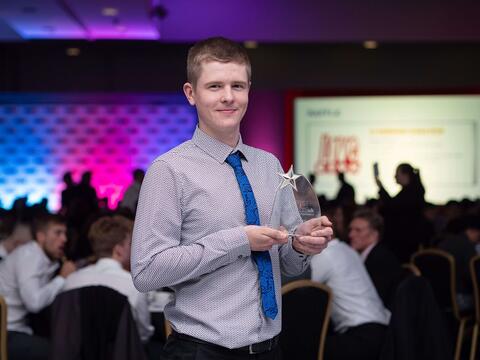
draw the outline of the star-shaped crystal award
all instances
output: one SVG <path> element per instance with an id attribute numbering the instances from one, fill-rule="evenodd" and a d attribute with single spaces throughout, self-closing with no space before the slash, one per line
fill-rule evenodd
<path id="1" fill-rule="evenodd" d="M 280 186 L 281 189 L 289 185 L 292 186 L 295 191 L 297 191 L 296 180 L 302 175 L 295 174 L 293 170 L 293 165 L 292 165 L 287 173 L 277 173 L 278 175 L 282 177 L 282 182 Z"/>
<path id="2" fill-rule="evenodd" d="M 274 228 L 279 228 L 282 226 L 288 229 L 290 235 L 295 236 L 292 231 L 301 224 L 311 219 L 319 217 L 321 213 L 317 196 L 313 188 L 305 176 L 294 173 L 293 164 L 286 173 L 277 173 L 281 178 L 280 182 L 275 192 L 275 196 L 269 225 Z"/>

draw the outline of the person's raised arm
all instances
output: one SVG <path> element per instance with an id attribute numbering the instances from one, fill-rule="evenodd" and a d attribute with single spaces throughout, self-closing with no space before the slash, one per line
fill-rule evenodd
<path id="1" fill-rule="evenodd" d="M 60 275 L 54 277 L 51 281 L 44 285 L 41 280 L 42 274 L 38 274 L 38 268 L 35 260 L 30 262 L 26 261 L 20 264 L 16 264 L 17 269 L 16 270 L 18 278 L 20 295 L 23 303 L 29 312 L 36 313 L 52 303 L 56 296 L 61 290 L 63 286 L 65 277 L 75 270 L 75 265 L 70 260 L 64 263 L 60 271 Z"/>

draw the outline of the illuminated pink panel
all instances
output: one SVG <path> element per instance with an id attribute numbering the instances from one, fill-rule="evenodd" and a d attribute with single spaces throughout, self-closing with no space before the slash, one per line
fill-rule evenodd
<path id="1" fill-rule="evenodd" d="M 190 139 L 196 125 L 196 115 L 193 108 L 176 100 L 170 104 L 140 103 L 104 104 L 100 103 L 90 104 L 47 103 L 37 104 L 20 103 L 0 106 L 0 133 L 7 134 L 0 139 L 0 197 L 3 207 L 10 207 L 14 199 L 19 196 L 28 196 L 30 203 L 38 202 L 43 197 L 49 198 L 49 207 L 54 210 L 59 209 L 63 174 L 68 171 L 72 171 L 75 181 L 79 180 L 84 171 L 93 171 L 92 183 L 99 197 L 106 197 L 110 207 L 115 207 L 121 199 L 126 188 L 132 182 L 131 173 L 136 168 L 147 168 L 153 159 L 182 142 Z"/>

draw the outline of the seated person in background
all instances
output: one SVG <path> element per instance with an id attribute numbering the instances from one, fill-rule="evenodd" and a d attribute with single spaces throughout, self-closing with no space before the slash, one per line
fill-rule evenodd
<path id="1" fill-rule="evenodd" d="M 67 229 L 63 218 L 57 215 L 47 214 L 34 220 L 33 231 L 36 241 L 31 241 L 15 249 L 0 265 L 0 292 L 5 298 L 8 308 L 8 360 L 47 359 L 49 349 L 47 340 L 32 334 L 32 330 L 27 323 L 27 313 L 37 313 L 52 303 L 56 296 L 62 289 L 66 277 L 75 270 L 75 265 L 69 261 L 64 262 L 59 271 L 59 275 L 54 276 L 60 266 L 58 262 L 64 255 L 64 248 L 67 240 L 66 233 Z"/>
<path id="2" fill-rule="evenodd" d="M 148 341 L 154 330 L 151 325 L 148 307 L 147 294 L 140 293 L 134 286 L 130 272 L 130 251 L 133 222 L 125 217 L 116 215 L 118 216 L 106 216 L 102 217 L 93 223 L 89 230 L 88 237 L 91 243 L 94 254 L 98 259 L 96 263 L 83 268 L 79 270 L 67 278 L 63 290 L 66 291 L 78 288 L 90 286 L 105 286 L 117 291 L 127 297 L 132 309 L 132 314 L 137 324 L 138 331 L 141 339 L 144 342 Z"/>
<path id="3" fill-rule="evenodd" d="M 383 232 L 383 218 L 378 214 L 368 209 L 361 209 L 354 213 L 352 220 L 349 227 L 349 234 L 350 246 L 358 252 L 377 291 L 385 306 L 389 307 L 392 300 L 401 275 L 401 266 L 395 255 L 384 245 L 380 242 Z"/>
<path id="4" fill-rule="evenodd" d="M 311 262 L 312 280 L 327 284 L 333 291 L 333 300 L 331 316 L 335 334 L 328 336 L 326 341 L 325 354 L 325 360 L 377 359 L 380 353 L 390 316 L 390 312 L 384 307 L 358 254 L 348 245 L 336 239 L 330 242 L 328 246 L 322 253 L 313 256 Z"/>
<path id="5" fill-rule="evenodd" d="M 13 250 L 19 246 L 24 244 L 32 240 L 32 236 L 30 226 L 28 223 L 20 222 L 13 222 L 16 220 L 12 217 L 12 225 L 10 229 L 7 229 L 7 235 L 4 239 L 0 240 L 0 261 L 5 259 Z"/>
<path id="6" fill-rule="evenodd" d="M 469 269 L 469 262 L 477 253 L 478 246 L 480 243 L 480 217 L 471 215 L 463 217 L 461 224 L 462 231 L 458 234 L 446 234 L 438 244 L 438 248 L 443 250 L 451 254 L 455 258 L 457 299 L 460 310 L 467 310 L 473 308 L 472 282 Z"/>

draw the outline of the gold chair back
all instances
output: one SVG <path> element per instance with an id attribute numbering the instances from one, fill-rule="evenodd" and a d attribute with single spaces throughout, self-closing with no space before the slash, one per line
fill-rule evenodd
<path id="1" fill-rule="evenodd" d="M 332 291 L 328 286 L 311 280 L 298 280 L 288 283 L 282 287 L 282 330 L 280 343 L 282 347 L 282 352 L 286 355 L 291 349 L 295 349 L 296 354 L 291 354 L 300 358 L 311 358 L 316 357 L 320 360 L 322 360 L 330 317 L 332 302 Z M 319 333 L 318 344 L 318 352 L 315 346 L 317 333 Z M 299 349 L 305 351 L 304 355 L 298 353 Z M 309 343 L 302 344 L 298 343 L 306 341 Z"/>
<path id="2" fill-rule="evenodd" d="M 454 360 L 459 360 L 461 356 L 461 351 L 467 323 L 470 318 L 461 314 L 456 297 L 456 277 L 455 258 L 450 254 L 445 251 L 438 249 L 429 248 L 429 249 L 420 250 L 413 254 L 411 258 L 411 263 L 415 265 L 421 273 L 421 275 L 429 280 L 436 298 L 441 308 L 448 313 L 451 311 L 451 313 L 458 324 L 457 336 L 455 348 Z"/>
<path id="3" fill-rule="evenodd" d="M 7 305 L 3 297 L 0 294 L 0 360 L 7 360 Z"/>
<path id="4" fill-rule="evenodd" d="M 480 255 L 477 255 L 470 260 L 470 271 L 472 282 L 475 307 L 475 321 L 472 334 L 472 338 L 470 354 L 470 359 L 474 360 L 476 355 L 477 346 L 479 329 L 480 325 L 480 283 L 479 285 L 480 277 Z"/>

